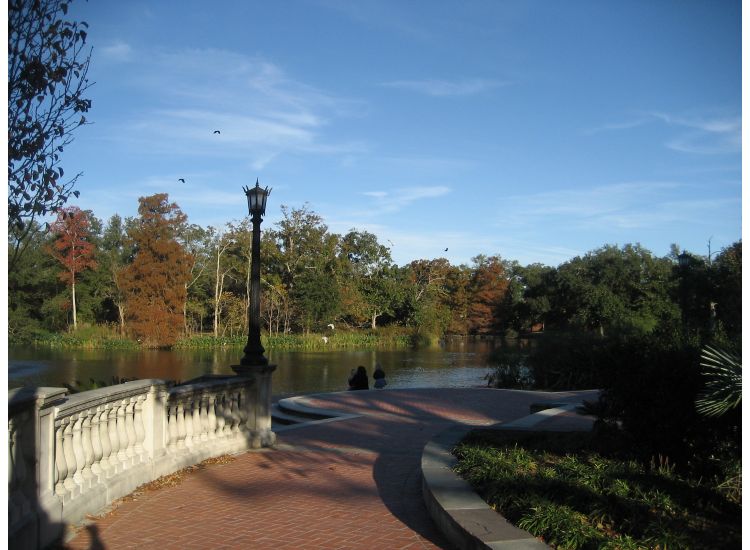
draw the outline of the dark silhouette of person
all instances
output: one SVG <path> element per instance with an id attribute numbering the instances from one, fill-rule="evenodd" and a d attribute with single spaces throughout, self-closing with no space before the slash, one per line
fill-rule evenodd
<path id="1" fill-rule="evenodd" d="M 365 367 L 361 366 L 358 366 L 356 371 L 349 379 L 349 390 L 368 390 L 369 388 L 368 376 Z"/>
<path id="2" fill-rule="evenodd" d="M 382 367 L 379 363 L 376 363 L 375 369 L 373 373 L 374 385 L 375 389 L 381 389 L 387 385 L 386 376 L 384 371 Z"/>

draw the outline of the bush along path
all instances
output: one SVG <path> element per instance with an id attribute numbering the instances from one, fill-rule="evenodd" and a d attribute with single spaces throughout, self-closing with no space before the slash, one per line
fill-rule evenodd
<path id="1" fill-rule="evenodd" d="M 679 475 L 674 465 L 664 458 L 645 463 L 619 456 L 606 456 L 591 434 L 507 432 L 486 430 L 472 433 L 454 451 L 459 460 L 456 471 L 471 483 L 493 508 L 514 524 L 560 549 L 631 548 L 674 549 L 683 548 L 720 549 L 741 548 L 741 508 L 738 496 L 723 490 L 721 480 L 712 483 Z"/>

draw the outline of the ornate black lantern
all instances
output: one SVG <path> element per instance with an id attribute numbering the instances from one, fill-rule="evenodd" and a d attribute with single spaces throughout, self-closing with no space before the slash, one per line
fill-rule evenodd
<path id="1" fill-rule="evenodd" d="M 271 191 L 268 187 L 264 188 L 260 188 L 258 179 L 256 179 L 256 186 L 252 188 L 244 187 L 243 189 L 247 197 L 249 214 L 254 217 L 257 216 L 264 216 L 265 214 L 267 197 L 270 195 Z"/>

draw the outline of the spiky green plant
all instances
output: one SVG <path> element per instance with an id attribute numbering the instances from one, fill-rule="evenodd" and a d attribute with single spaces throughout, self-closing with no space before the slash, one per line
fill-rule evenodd
<path id="1" fill-rule="evenodd" d="M 742 371 L 741 358 L 733 353 L 723 350 L 716 349 L 706 345 L 702 351 L 701 360 L 702 374 L 707 378 L 706 387 L 696 401 L 696 410 L 701 414 L 707 416 L 720 416 L 740 405 L 742 394 Z"/>

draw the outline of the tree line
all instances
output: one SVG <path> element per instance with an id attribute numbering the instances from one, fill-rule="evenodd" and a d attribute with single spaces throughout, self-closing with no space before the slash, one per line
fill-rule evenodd
<path id="1" fill-rule="evenodd" d="M 733 243 L 710 260 L 692 255 L 691 266 L 680 268 L 676 261 L 679 250 L 674 244 L 668 256 L 659 257 L 637 244 L 607 245 L 554 267 L 539 264 L 523 265 L 496 255 L 474 257 L 470 265 L 451 265 L 447 259 L 417 259 L 401 267 L 392 262 L 391 251 L 370 232 L 353 229 L 343 235 L 331 232 L 318 214 L 307 205 L 300 208 L 281 207 L 282 219 L 270 227 L 263 227 L 261 249 L 262 324 L 267 334 L 324 332 L 331 323 L 338 329 L 376 329 L 387 325 L 401 327 L 424 339 L 434 339 L 446 334 L 477 335 L 512 335 L 534 331 L 562 329 L 596 333 L 650 333 L 658 327 L 688 325 L 695 331 L 714 331 L 737 336 L 741 328 L 741 242 Z M 11 341 L 28 340 L 41 333 L 75 331 L 80 324 L 109 326 L 113 332 L 151 346 L 169 346 L 179 338 L 199 334 L 235 337 L 247 334 L 252 226 L 248 218 L 217 227 L 194 225 L 166 193 L 139 198 L 138 216 L 125 218 L 115 214 L 105 222 L 74 206 L 64 207 L 50 226 L 9 232 L 9 251 L 17 252 L 9 268 L 9 328 Z"/>

